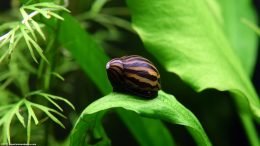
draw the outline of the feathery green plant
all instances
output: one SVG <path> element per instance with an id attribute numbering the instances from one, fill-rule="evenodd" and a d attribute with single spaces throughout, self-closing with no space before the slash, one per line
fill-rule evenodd
<path id="1" fill-rule="evenodd" d="M 59 11 L 61 10 L 69 12 L 70 11 L 61 6 L 51 3 L 43 2 L 45 3 L 37 3 L 35 4 L 22 6 L 20 9 L 20 12 L 23 18 L 23 20 L 22 21 L 14 22 L 9 23 L 2 26 L 0 26 L 0 30 L 3 30 L 10 29 L 9 32 L 8 32 L 0 37 L 0 48 L 5 45 L 8 45 L 8 49 L 5 52 L 0 58 L 0 62 L 13 52 L 14 49 L 19 41 L 23 38 L 25 41 L 27 45 L 31 55 L 35 62 L 39 63 L 38 62 L 34 54 L 35 50 L 47 63 L 48 61 L 46 58 L 43 54 L 43 50 L 42 49 L 36 42 L 37 41 L 36 32 L 45 40 L 46 38 L 41 28 L 44 24 L 35 21 L 33 18 L 34 17 L 38 15 L 41 15 L 48 19 L 52 17 L 54 17 L 58 19 L 63 20 L 63 18 L 56 13 L 55 12 L 55 11 Z"/>
<path id="2" fill-rule="evenodd" d="M 29 100 L 29 98 L 38 97 L 42 97 L 47 100 L 51 103 L 58 109 L 62 112 L 63 110 L 55 101 L 55 100 L 59 100 L 64 102 L 68 104 L 72 109 L 75 109 L 73 105 L 67 100 L 61 97 L 45 93 L 39 91 L 30 92 L 27 96 L 22 98 L 16 102 L 12 104 L 5 105 L 0 107 L 0 126 L 3 126 L 1 135 L 4 136 L 1 141 L 4 141 L 6 138 L 8 143 L 11 143 L 10 134 L 10 129 L 11 123 L 14 117 L 16 116 L 19 121 L 23 126 L 27 128 L 27 143 L 31 142 L 30 141 L 31 131 L 31 124 L 32 118 L 36 126 L 39 122 L 39 121 L 34 110 L 37 109 L 41 111 L 46 114 L 49 118 L 62 127 L 65 128 L 65 126 L 61 123 L 59 119 L 56 118 L 54 114 L 56 114 L 64 118 L 66 118 L 63 114 L 56 110 L 47 106 L 36 103 Z M 25 113 L 26 112 L 28 113 L 27 124 L 25 124 L 26 120 L 25 121 L 24 116 L 21 115 Z M 10 97 L 14 96 L 16 95 L 10 95 Z M 17 96 L 13 98 L 19 98 Z"/>
<path id="3" fill-rule="evenodd" d="M 4 59 L 9 58 L 15 49 L 16 52 L 16 57 L 20 59 L 23 63 L 18 64 L 16 59 L 8 63 L 6 71 L 4 65 L 0 73 L 0 91 L 2 92 L 1 96 L 5 96 L 10 99 L 11 103 L 3 103 L 0 108 L 0 127 L 2 131 L 0 138 L 0 142 L 11 144 L 11 123 L 15 121 L 15 116 L 21 124 L 26 128 L 27 132 L 27 143 L 30 143 L 31 137 L 31 124 L 33 120 L 36 125 L 39 124 L 39 117 L 37 117 L 38 112 L 44 113 L 53 121 L 62 127 L 65 128 L 65 127 L 62 123 L 56 116 L 57 115 L 61 117 L 66 118 L 61 112 L 63 112 L 63 110 L 57 101 L 62 101 L 69 105 L 73 110 L 74 107 L 69 101 L 64 98 L 50 94 L 45 93 L 41 91 L 29 91 L 29 87 L 22 84 L 27 84 L 30 72 L 36 73 L 36 70 L 23 55 L 20 50 L 16 50 L 18 43 L 21 43 L 23 39 L 34 61 L 38 64 L 38 60 L 36 57 L 34 52 L 36 51 L 41 58 L 48 63 L 48 60 L 43 53 L 43 49 L 41 47 L 37 42 L 38 38 L 37 34 L 44 40 L 46 40 L 46 36 L 43 32 L 42 27 L 44 27 L 44 24 L 37 21 L 34 18 L 39 15 L 45 17 L 46 19 L 55 18 L 62 20 L 64 19 L 56 11 L 65 11 L 70 12 L 65 8 L 56 4 L 47 2 L 39 3 L 28 5 L 22 6 L 19 10 L 22 16 L 22 20 L 20 21 L 4 23 L 4 24 L 0 26 L 0 32 L 7 32 L 0 37 L 0 47 L 1 51 L 0 62 L 2 64 Z M 25 96 L 20 96 L 13 93 L 8 90 L 8 86 L 13 83 L 17 85 L 21 88 L 22 92 Z M 57 110 L 47 105 L 37 102 L 31 100 L 38 97 L 46 100 L 59 110 Z M 63 79 L 57 72 L 52 74 L 63 80 Z M 22 67 L 26 69 L 21 69 Z"/>

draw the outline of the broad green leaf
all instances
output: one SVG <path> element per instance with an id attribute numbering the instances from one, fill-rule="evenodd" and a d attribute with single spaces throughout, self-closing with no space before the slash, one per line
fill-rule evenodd
<path id="1" fill-rule="evenodd" d="M 247 20 L 254 24 L 258 23 L 257 22 L 256 19 L 256 15 L 253 9 L 252 1 L 250 0 L 217 0 L 217 1 L 220 5 L 223 18 L 224 22 L 223 23 L 223 27 L 233 48 L 238 56 L 241 62 L 243 67 L 248 75 L 252 75 L 253 70 L 254 68 L 257 55 L 257 50 L 258 38 L 256 33 L 249 27 L 244 23 L 243 24 L 243 20 Z"/>
<path id="2" fill-rule="evenodd" d="M 240 105 L 239 106 L 244 112 L 251 108 L 251 112 L 258 118 L 260 118 L 260 106 L 258 97 L 247 75 L 231 47 L 222 30 L 210 12 L 205 1 L 202 0 L 198 1 L 192 0 L 188 2 L 183 0 L 162 0 L 158 1 L 142 0 L 128 0 L 128 5 L 132 14 L 132 18 L 133 26 L 141 38 L 149 52 L 154 55 L 163 66 L 170 72 L 175 73 L 196 90 L 201 91 L 208 88 L 213 88 L 222 91 L 230 91 Z"/>
<path id="3" fill-rule="evenodd" d="M 96 43 L 94 39 L 89 36 L 80 26 L 78 22 L 71 16 L 68 14 L 63 14 L 64 19 L 59 26 L 61 26 L 59 36 L 59 40 L 62 45 L 68 49 L 78 62 L 81 66 L 85 72 L 93 81 L 104 95 L 112 91 L 112 89 L 110 84 L 107 78 L 105 67 L 108 58 L 105 54 L 100 46 Z M 140 121 L 140 117 L 134 116 L 136 117 L 129 117 L 127 121 L 124 116 L 124 112 L 118 112 L 119 116 L 124 120 L 126 124 L 132 132 L 136 134 L 141 133 L 146 133 L 147 129 L 148 129 L 152 126 L 162 130 L 162 131 L 158 133 L 166 133 L 164 130 L 165 128 L 163 124 L 159 122 L 159 120 L 157 124 L 150 124 L 149 120 L 145 118 L 147 124 L 141 128 L 131 124 L 132 122 L 136 122 Z M 168 131 L 168 136 L 162 137 L 159 140 L 156 132 L 152 135 L 141 135 L 140 139 L 147 139 L 147 141 L 141 142 L 139 141 L 141 146 L 145 146 L 151 143 L 159 143 L 156 141 L 165 141 L 162 143 L 172 143 L 172 140 L 169 140 L 170 134 Z"/>
<path id="4" fill-rule="evenodd" d="M 112 93 L 105 96 L 99 99 L 91 104 L 83 111 L 72 132 L 71 137 L 71 145 L 75 146 L 80 145 L 84 145 L 84 143 L 78 143 L 75 139 L 84 139 L 84 133 L 81 133 L 92 129 L 86 121 L 87 120 L 92 118 L 100 112 L 106 110 L 114 108 L 122 108 L 126 110 L 132 111 L 142 116 L 152 118 L 164 120 L 171 123 L 176 124 L 183 125 L 187 127 L 196 138 L 198 140 L 198 144 L 202 146 L 205 145 L 211 145 L 208 138 L 199 122 L 195 116 L 186 108 L 178 102 L 174 96 L 167 94 L 162 91 L 159 91 L 159 95 L 154 99 L 150 100 L 146 100 L 138 99 L 137 97 L 129 95 L 117 93 L 112 92 Z"/>

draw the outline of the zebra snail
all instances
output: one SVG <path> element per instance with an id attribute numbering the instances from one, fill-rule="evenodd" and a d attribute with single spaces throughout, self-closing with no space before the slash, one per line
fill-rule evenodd
<path id="1" fill-rule="evenodd" d="M 110 81 L 112 85 L 115 92 L 120 92 L 132 94 L 143 97 L 149 99 L 156 97 L 158 95 L 158 91 L 161 87 L 160 82 L 160 75 L 157 69 L 153 64 L 152 62 L 147 59 L 137 55 L 131 55 L 129 56 L 124 56 L 120 58 L 115 58 L 109 61 L 106 65 L 107 74 Z"/>

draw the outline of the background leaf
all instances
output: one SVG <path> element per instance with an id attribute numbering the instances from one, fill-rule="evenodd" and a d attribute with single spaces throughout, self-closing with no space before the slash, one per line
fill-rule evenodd
<path id="1" fill-rule="evenodd" d="M 91 79 L 96 84 L 100 91 L 105 94 L 110 92 L 112 89 L 106 76 L 106 74 L 105 65 L 108 60 L 108 58 L 105 54 L 102 48 L 98 45 L 97 44 L 94 39 L 89 36 L 80 26 L 76 20 L 71 16 L 68 14 L 64 13 L 63 17 L 64 21 L 61 23 L 59 37 L 60 42 L 64 47 L 70 51 L 77 61 L 81 66 L 85 72 Z M 73 27 L 73 29 L 69 28 Z"/>
<path id="2" fill-rule="evenodd" d="M 252 1 L 250 0 L 217 0 L 217 3 L 220 5 L 221 9 L 221 13 L 223 17 L 223 23 L 222 25 L 228 38 L 228 39 L 239 58 L 241 62 L 244 69 L 248 75 L 252 75 L 253 70 L 255 65 L 257 54 L 257 50 L 258 38 L 256 33 L 251 28 L 246 25 L 243 21 L 246 20 L 254 24 L 258 24 L 257 23 L 256 15 L 253 9 Z M 241 42 L 241 37 L 243 37 L 243 39 Z"/>
<path id="3" fill-rule="evenodd" d="M 248 106 L 256 117 L 260 118 L 260 106 L 258 97 L 247 75 L 241 65 L 237 57 L 232 50 L 230 45 L 218 24 L 210 12 L 205 1 L 191 1 L 187 2 L 182 0 L 164 0 L 156 1 L 142 0 L 142 2 L 135 0 L 128 0 L 128 5 L 132 13 L 133 26 L 143 41 L 148 51 L 155 56 L 158 60 L 168 71 L 173 72 L 180 76 L 183 80 L 193 87 L 196 91 L 201 91 L 208 88 L 214 88 L 221 91 L 230 91 L 235 98 L 235 99 L 239 100 L 240 109 L 245 110 Z M 245 103 L 249 102 L 249 106 Z"/>
<path id="4" fill-rule="evenodd" d="M 77 139 L 83 139 L 85 135 L 82 133 L 91 129 L 85 121 L 90 117 L 92 117 L 101 111 L 106 110 L 113 108 L 121 108 L 132 111 L 142 116 L 147 117 L 165 120 L 174 124 L 178 124 L 183 125 L 188 127 L 188 128 L 196 138 L 198 141 L 198 145 L 211 145 L 208 138 L 199 122 L 195 116 L 187 109 L 182 105 L 171 95 L 167 94 L 160 90 L 157 98 L 150 100 L 146 100 L 136 99 L 139 98 L 134 96 L 117 93 L 112 93 L 96 101 L 91 104 L 83 111 L 72 132 L 71 137 L 71 145 L 75 146 L 78 145 L 83 145 L 77 142 Z"/>

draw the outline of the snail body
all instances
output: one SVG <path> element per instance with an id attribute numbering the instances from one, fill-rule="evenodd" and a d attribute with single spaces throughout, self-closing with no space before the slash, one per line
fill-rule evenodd
<path id="1" fill-rule="evenodd" d="M 158 90 L 160 90 L 160 75 L 157 69 L 152 63 L 152 62 L 147 59 L 137 55 L 131 55 L 129 56 L 124 56 L 120 58 L 115 58 L 109 61 L 106 66 L 107 74 L 110 81 L 113 87 L 113 90 L 117 92 L 123 92 L 132 94 L 147 98 L 152 98 L 157 96 L 158 94 Z"/>

